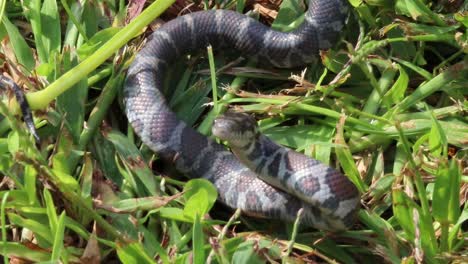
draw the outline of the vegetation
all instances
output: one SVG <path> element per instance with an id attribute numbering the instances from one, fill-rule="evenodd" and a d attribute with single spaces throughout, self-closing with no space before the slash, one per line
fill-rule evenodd
<path id="1" fill-rule="evenodd" d="M 362 193 L 362 206 L 352 230 L 334 234 L 272 221 L 249 218 L 215 203 L 217 190 L 206 181 L 169 177 L 156 156 L 138 140 L 124 118 L 121 92 L 126 69 L 147 36 L 157 25 L 151 22 L 165 11 L 163 21 L 173 19 L 177 14 L 202 9 L 225 8 L 244 12 L 252 9 L 244 0 L 204 1 L 197 3 L 169 0 L 159 0 L 143 6 L 143 1 L 109 1 L 0 0 L 0 56 L 2 73 L 21 85 L 33 110 L 41 142 L 36 144 L 17 114 L 18 108 L 12 93 L 6 92 L 0 107 L 0 176 L 0 210 L 1 236 L 0 251 L 5 263 L 17 261 L 54 262 L 105 262 L 117 259 L 124 263 L 231 263 L 310 263 L 316 262 L 337 263 L 467 263 L 467 191 L 468 101 L 468 3 L 462 1 L 384 0 L 365 1 L 349 0 L 352 11 L 341 42 L 332 50 L 322 52 L 319 61 L 303 70 L 260 69 L 251 61 L 237 61 L 238 53 L 224 50 L 201 52 L 174 65 L 167 82 L 169 102 L 180 117 L 207 135 L 214 116 L 234 105 L 237 110 L 255 113 L 263 132 L 276 141 L 342 169 Z M 301 0 L 284 1 L 279 5 L 262 0 L 257 2 L 263 23 L 274 20 L 272 28 L 286 30 L 299 25 L 304 8 Z"/>

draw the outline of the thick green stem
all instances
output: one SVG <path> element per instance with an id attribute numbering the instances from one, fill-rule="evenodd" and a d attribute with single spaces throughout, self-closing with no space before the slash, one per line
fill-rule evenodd
<path id="1" fill-rule="evenodd" d="M 145 9 L 140 15 L 125 27 L 123 28 L 99 49 L 94 53 L 78 65 L 64 74 L 56 80 L 45 89 L 37 92 L 27 94 L 26 96 L 30 106 L 33 110 L 38 109 L 43 109 L 58 96 L 67 90 L 94 70 L 110 57 L 114 55 L 114 53 L 142 31 L 142 29 L 150 23 L 171 5 L 176 0 L 158 0 Z"/>

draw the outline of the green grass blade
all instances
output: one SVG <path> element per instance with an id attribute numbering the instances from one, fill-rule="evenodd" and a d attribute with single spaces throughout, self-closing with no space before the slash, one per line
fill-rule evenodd
<path id="1" fill-rule="evenodd" d="M 54 234 L 54 240 L 52 250 L 51 261 L 54 262 L 58 262 L 62 256 L 62 260 L 66 259 L 65 254 L 64 248 L 65 250 L 64 243 L 65 219 L 66 215 L 63 211 L 58 219 L 56 227 Z M 65 263 L 68 261 L 64 261 Z"/>
<path id="2" fill-rule="evenodd" d="M 47 48 L 43 42 L 43 37 L 44 35 L 42 27 L 41 4 L 41 0 L 23 0 L 23 4 L 27 11 L 25 13 L 26 18 L 28 19 L 31 25 L 35 42 L 35 46 L 38 54 L 39 59 L 41 63 L 47 63 L 49 59 L 48 55 Z"/>
<path id="3" fill-rule="evenodd" d="M 2 198 L 0 210 L 0 222 L 2 234 L 2 245 L 6 245 L 7 243 L 7 227 L 5 209 L 9 195 L 9 192 L 5 192 L 2 196 Z M 8 256 L 6 253 L 6 247 L 2 247 L 2 252 L 4 263 L 4 264 L 8 264 L 9 263 Z"/>
<path id="4" fill-rule="evenodd" d="M 193 258 L 193 263 L 205 263 L 205 256 L 204 241 L 204 237 L 200 216 L 197 214 L 195 217 L 193 224 L 192 230 L 193 234 L 192 236 Z"/>
<path id="5" fill-rule="evenodd" d="M 117 253 L 119 258 L 122 263 L 131 263 L 148 264 L 152 264 L 154 263 L 150 256 L 147 255 L 143 248 L 141 244 L 137 243 L 132 243 L 124 245 L 119 245 L 117 248 Z"/>
<path id="6" fill-rule="evenodd" d="M 59 54 L 61 49 L 61 33 L 60 16 L 58 12 L 57 0 L 44 0 L 42 4 L 41 11 L 41 21 L 42 35 L 40 36 L 46 52 L 47 60 L 41 62 L 51 62 L 52 58 L 55 54 Z"/>
<path id="7" fill-rule="evenodd" d="M 31 48 L 27 44 L 25 40 L 21 35 L 18 29 L 9 21 L 7 17 L 3 17 L 2 20 L 3 25 L 7 32 L 11 43 L 11 47 L 13 48 L 15 55 L 19 63 L 24 66 L 27 71 L 32 71 L 35 66 L 35 62 Z"/>
<path id="8" fill-rule="evenodd" d="M 47 189 L 44 189 L 44 194 L 43 192 L 47 213 L 47 217 L 49 222 L 49 226 L 53 234 L 56 234 L 58 230 L 58 217 L 55 210 L 56 210 L 52 197 L 50 193 Z"/>

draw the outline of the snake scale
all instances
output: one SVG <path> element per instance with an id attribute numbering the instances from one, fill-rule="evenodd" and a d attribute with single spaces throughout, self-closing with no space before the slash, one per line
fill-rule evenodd
<path id="1" fill-rule="evenodd" d="M 177 170 L 193 178 L 201 177 L 210 180 L 219 191 L 219 200 L 231 208 L 239 208 L 248 215 L 292 221 L 296 218 L 299 209 L 303 208 L 302 224 L 320 229 L 333 231 L 347 229 L 353 223 L 359 200 L 359 194 L 355 186 L 343 175 L 334 169 L 306 156 L 279 146 L 262 136 L 254 143 L 246 147 L 244 155 L 237 153 L 243 159 L 256 159 L 260 164 L 245 165 L 223 146 L 197 132 L 176 117 L 169 107 L 162 91 L 164 77 L 169 66 L 183 55 L 205 48 L 210 44 L 215 47 L 233 48 L 239 51 L 242 55 L 276 67 L 294 67 L 313 62 L 321 49 L 328 49 L 335 43 L 343 26 L 348 11 L 347 5 L 341 0 L 311 0 L 303 22 L 296 30 L 285 33 L 275 31 L 251 18 L 230 10 L 202 11 L 181 16 L 164 24 L 152 34 L 129 68 L 124 88 L 125 111 L 129 122 L 142 141 L 154 151 L 164 160 L 172 162 Z M 274 187 L 258 178 L 256 172 L 263 172 L 276 173 L 278 178 L 273 181 Z"/>

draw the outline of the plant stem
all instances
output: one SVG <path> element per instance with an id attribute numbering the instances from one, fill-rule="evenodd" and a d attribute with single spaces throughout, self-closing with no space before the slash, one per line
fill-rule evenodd
<path id="1" fill-rule="evenodd" d="M 101 47 L 95 52 L 81 63 L 64 74 L 57 79 L 45 89 L 37 92 L 27 94 L 26 97 L 32 110 L 43 109 L 47 107 L 49 103 L 76 83 L 88 75 L 129 41 L 137 35 L 150 23 L 171 5 L 176 0 L 159 0 L 154 2 L 147 8 L 135 19 L 123 28 Z"/>

